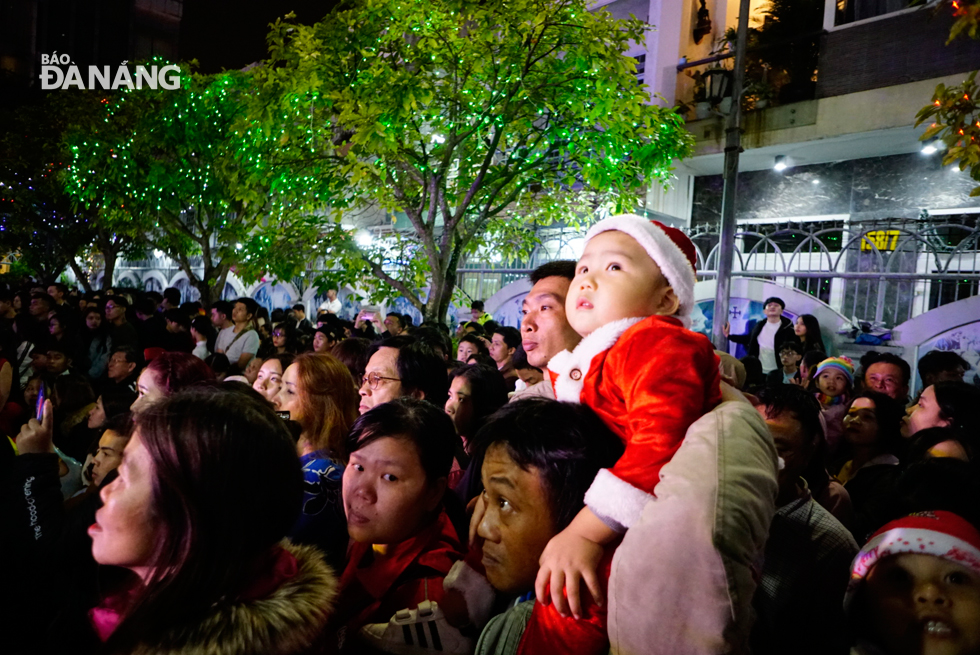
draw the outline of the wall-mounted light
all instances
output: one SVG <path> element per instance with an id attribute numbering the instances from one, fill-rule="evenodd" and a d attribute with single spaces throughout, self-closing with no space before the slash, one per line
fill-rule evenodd
<path id="1" fill-rule="evenodd" d="M 934 138 L 924 142 L 920 150 L 921 154 L 926 155 L 931 155 L 945 149 L 945 143 L 939 139 Z"/>
<path id="2" fill-rule="evenodd" d="M 694 28 L 693 33 L 694 44 L 699 44 L 702 39 L 712 31 L 712 24 L 710 18 L 709 11 L 706 6 L 705 0 L 700 0 L 700 8 L 697 13 L 697 22 Z"/>
<path id="3" fill-rule="evenodd" d="M 773 169 L 778 172 L 782 172 L 792 166 L 790 158 L 784 155 L 776 155 Z"/>

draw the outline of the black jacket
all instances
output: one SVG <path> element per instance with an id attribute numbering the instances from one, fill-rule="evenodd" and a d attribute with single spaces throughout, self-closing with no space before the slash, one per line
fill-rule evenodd
<path id="1" fill-rule="evenodd" d="M 760 353 L 758 342 L 758 338 L 767 320 L 760 320 L 755 323 L 747 335 L 740 335 L 730 334 L 729 340 L 747 347 L 748 351 L 748 355 L 758 358 Z M 797 339 L 793 326 L 793 322 L 784 316 L 780 318 L 781 324 L 774 338 L 774 348 L 778 364 L 778 357 L 782 344 L 788 340 L 793 340 Z"/>

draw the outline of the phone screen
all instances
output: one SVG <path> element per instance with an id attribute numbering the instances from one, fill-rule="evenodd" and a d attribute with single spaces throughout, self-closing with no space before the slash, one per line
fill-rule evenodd
<path id="1" fill-rule="evenodd" d="M 42 382 L 39 392 L 36 405 L 35 412 L 35 417 L 39 422 L 43 422 L 43 409 L 46 395 L 45 390 L 45 386 Z"/>

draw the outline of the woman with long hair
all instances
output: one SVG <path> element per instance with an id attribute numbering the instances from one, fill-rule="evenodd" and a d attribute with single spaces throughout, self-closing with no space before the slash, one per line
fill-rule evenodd
<path id="1" fill-rule="evenodd" d="M 143 411 L 151 404 L 180 390 L 199 383 L 214 381 L 215 375 L 205 362 L 191 354 L 178 352 L 165 352 L 154 359 L 144 368 L 137 381 L 136 385 L 138 396 L 131 408 L 133 412 Z"/>
<path id="2" fill-rule="evenodd" d="M 282 378 L 282 386 L 274 404 L 279 411 L 289 413 L 289 419 L 299 425 L 297 448 L 304 477 L 304 495 L 301 515 L 289 535 L 294 541 L 318 546 L 326 554 L 328 562 L 338 567 L 343 565 L 348 543 L 346 522 L 341 495 L 341 483 L 346 457 L 344 441 L 358 413 L 359 397 L 348 369 L 338 359 L 326 354 L 304 353 L 285 369 Z"/>
<path id="3" fill-rule="evenodd" d="M 282 377 L 284 372 L 294 360 L 294 355 L 287 353 L 270 356 L 262 362 L 252 387 L 270 402 L 275 403 L 282 386 Z"/>
<path id="4" fill-rule="evenodd" d="M 290 655 L 307 652 L 318 638 L 331 611 L 335 590 L 334 577 L 316 549 L 292 545 L 282 539 L 295 519 L 302 491 L 302 480 L 290 432 L 267 404 L 252 393 L 205 387 L 174 394 L 135 416 L 135 427 L 115 480 L 101 489 L 102 504 L 89 531 L 92 558 L 102 566 L 103 582 L 76 589 L 80 593 L 40 593 L 56 607 L 33 605 L 19 616 L 35 624 L 20 626 L 35 651 L 131 653 L 138 652 L 199 653 L 272 653 Z M 28 453 L 45 453 L 50 447 L 52 419 L 31 421 L 18 438 Z M 38 583 L 37 572 L 10 576 L 21 584 Z M 41 479 L 32 481 L 38 500 L 38 518 L 43 518 Z M 45 638 L 61 642 L 39 647 Z M 43 551 L 48 541 L 32 546 Z M 49 560 L 37 563 L 51 569 Z"/>
<path id="5" fill-rule="evenodd" d="M 825 347 L 819 322 L 815 316 L 808 314 L 803 314 L 798 316 L 794 324 L 794 332 L 803 346 L 803 353 L 816 350 L 816 351 L 825 352 Z"/>
<path id="6" fill-rule="evenodd" d="M 898 453 L 902 448 L 901 428 L 904 410 L 899 402 L 884 394 L 873 391 L 865 391 L 853 398 L 847 406 L 847 412 L 843 420 L 844 462 L 837 471 L 836 476 L 850 495 L 855 517 L 850 528 L 857 541 L 861 542 L 871 533 L 887 521 L 895 493 L 895 486 L 900 472 Z"/>

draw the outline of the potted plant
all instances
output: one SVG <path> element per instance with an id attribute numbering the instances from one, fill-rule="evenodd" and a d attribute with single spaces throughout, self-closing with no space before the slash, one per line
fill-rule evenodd
<path id="1" fill-rule="evenodd" d="M 776 89 L 765 80 L 753 82 L 746 87 L 744 97 L 752 100 L 751 106 L 755 109 L 764 109 L 776 98 Z"/>
<path id="2" fill-rule="evenodd" d="M 693 100 L 696 119 L 700 120 L 711 116 L 711 109 L 710 104 L 707 100 L 707 92 L 705 79 L 703 73 L 699 71 L 686 70 L 686 74 L 694 81 L 693 92 Z"/>

